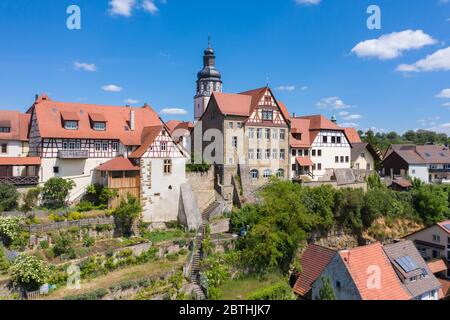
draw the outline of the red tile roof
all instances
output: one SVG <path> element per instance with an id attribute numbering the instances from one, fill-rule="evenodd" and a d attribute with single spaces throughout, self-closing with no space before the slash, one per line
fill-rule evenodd
<path id="1" fill-rule="evenodd" d="M 70 138 L 81 139 L 85 138 L 92 139 L 117 139 L 127 146 L 139 146 L 142 141 L 142 132 L 145 127 L 162 125 L 162 122 L 154 110 L 148 106 L 137 108 L 88 104 L 57 102 L 48 99 L 44 99 L 45 96 L 40 96 L 30 110 L 35 112 L 38 122 L 40 134 L 43 138 Z M 60 119 L 62 115 L 70 118 L 79 117 L 79 126 L 78 130 L 68 130 L 64 129 Z M 90 117 L 92 117 L 104 119 L 107 124 L 105 131 L 95 131 L 91 126 Z M 131 110 L 135 110 L 135 130 L 130 129 Z"/>
<path id="2" fill-rule="evenodd" d="M 312 285 L 320 275 L 336 254 L 335 250 L 313 244 L 308 245 L 308 246 L 300 259 L 302 270 L 299 274 L 296 282 L 293 288 L 295 293 L 303 296 L 307 294 L 311 289 Z"/>
<path id="3" fill-rule="evenodd" d="M 161 132 L 163 128 L 162 124 L 161 126 L 156 126 L 148 127 L 144 128 L 142 135 L 142 142 L 139 148 L 135 150 L 132 154 L 128 155 L 130 156 L 128 157 L 133 159 L 141 158 L 153 143 L 158 136 Z"/>
<path id="4" fill-rule="evenodd" d="M 180 130 L 178 129 L 186 130 L 190 130 L 194 128 L 194 124 L 191 122 L 184 122 L 176 120 L 171 120 L 166 123 L 166 127 L 167 127 L 171 135 L 173 134 L 175 130 Z"/>
<path id="5" fill-rule="evenodd" d="M 308 119 L 291 118 L 291 132 L 292 132 L 290 142 L 292 148 L 309 148 L 313 141 L 311 141 L 309 128 L 310 126 L 310 120 Z M 298 135 L 298 134 L 301 134 L 301 140 Z"/>
<path id="6" fill-rule="evenodd" d="M 357 288 L 363 300 L 410 300 L 411 296 L 407 293 L 406 289 L 401 283 L 382 247 L 381 243 L 377 243 L 345 251 L 340 251 L 339 253 Z M 376 276 L 376 269 L 380 272 L 380 287 L 373 287 L 368 286 L 372 277 Z"/>
<path id="7" fill-rule="evenodd" d="M 354 128 L 344 128 L 345 133 L 350 144 L 359 143 L 363 142 L 362 141 L 356 129 Z"/>
<path id="8" fill-rule="evenodd" d="M 310 121 L 310 130 L 331 130 L 344 131 L 344 129 L 340 127 L 324 116 L 322 115 L 313 115 L 311 116 L 303 116 L 298 118 L 301 119 L 309 119 Z"/>
<path id="9" fill-rule="evenodd" d="M 41 158 L 37 157 L 0 157 L 0 165 L 7 166 L 12 166 L 16 165 L 21 166 L 21 165 L 25 166 L 28 165 L 33 166 L 31 165 L 40 166 L 41 164 Z"/>
<path id="10" fill-rule="evenodd" d="M 311 167 L 315 165 L 314 164 L 312 160 L 308 157 L 296 157 L 296 162 L 301 166 L 307 166 Z"/>
<path id="11" fill-rule="evenodd" d="M 97 168 L 98 171 L 110 172 L 117 171 L 140 171 L 140 167 L 138 166 L 133 165 L 130 160 L 123 157 L 117 157 L 102 164 L 98 167 Z"/>
<path id="12" fill-rule="evenodd" d="M 411 182 L 407 179 L 402 177 L 398 177 L 400 178 L 395 178 L 392 182 L 392 183 L 397 185 L 401 187 L 402 188 L 406 188 L 404 189 L 411 188 L 413 186 Z"/>
<path id="13" fill-rule="evenodd" d="M 439 299 L 443 299 L 450 296 L 450 281 L 438 278 L 438 280 L 441 284 L 442 286 L 439 292 Z"/>
<path id="14" fill-rule="evenodd" d="M 442 259 L 438 259 L 440 260 L 431 261 L 427 263 L 428 266 L 433 274 L 439 273 L 444 271 L 448 270 L 448 268 L 447 263 Z"/>
<path id="15" fill-rule="evenodd" d="M 446 220 L 448 221 L 444 221 L 437 224 L 439 227 L 449 234 L 450 234 L 450 220 Z"/>
<path id="16" fill-rule="evenodd" d="M 10 126 L 10 133 L 0 133 L 0 140 L 7 140 L 28 141 L 28 132 L 31 116 L 28 114 L 23 114 L 17 111 L 12 111 L 0 110 L 0 126 Z"/>

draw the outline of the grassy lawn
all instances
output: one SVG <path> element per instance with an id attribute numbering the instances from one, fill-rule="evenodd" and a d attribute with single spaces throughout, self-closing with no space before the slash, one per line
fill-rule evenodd
<path id="1" fill-rule="evenodd" d="M 148 240 L 155 244 L 179 238 L 184 238 L 190 235 L 186 233 L 182 230 L 176 229 L 178 230 L 157 231 L 149 232 L 145 233 L 143 237 Z"/>
<path id="2" fill-rule="evenodd" d="M 163 274 L 171 270 L 182 267 L 186 260 L 186 256 L 180 256 L 177 261 L 169 261 L 165 260 L 157 261 L 141 265 L 133 266 L 114 271 L 103 276 L 98 277 L 94 279 L 83 280 L 81 283 L 81 290 L 71 290 L 65 287 L 61 287 L 53 292 L 48 296 L 44 297 L 45 300 L 60 300 L 69 295 L 78 295 L 98 289 L 103 288 L 107 289 L 115 285 L 117 285 L 125 281 L 133 281 Z"/>
<path id="3" fill-rule="evenodd" d="M 249 295 L 255 291 L 260 289 L 271 285 L 277 282 L 285 279 L 285 277 L 277 273 L 273 273 L 268 275 L 263 278 L 249 278 L 233 280 L 229 280 L 223 284 L 220 288 L 223 293 L 221 299 L 226 300 L 246 300 Z"/>

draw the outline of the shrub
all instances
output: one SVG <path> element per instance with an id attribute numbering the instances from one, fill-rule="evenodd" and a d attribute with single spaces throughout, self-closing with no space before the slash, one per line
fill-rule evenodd
<path id="1" fill-rule="evenodd" d="M 68 235 L 63 235 L 57 239 L 53 248 L 53 252 L 57 257 L 65 255 L 67 258 L 72 259 L 76 258 L 76 254 L 74 249 L 71 244 L 72 240 Z"/>
<path id="2" fill-rule="evenodd" d="M 131 236 L 133 232 L 132 233 L 132 228 L 134 223 L 136 219 L 140 216 L 142 209 L 138 200 L 134 197 L 128 194 L 127 200 L 122 200 L 119 206 L 115 210 L 113 214 L 115 219 L 116 224 L 118 228 L 124 236 Z"/>
<path id="3" fill-rule="evenodd" d="M 49 242 L 46 240 L 44 240 L 40 242 L 40 248 L 43 249 L 48 249 L 49 247 Z"/>
<path id="4" fill-rule="evenodd" d="M 75 187 L 75 183 L 71 180 L 67 180 L 60 177 L 55 177 L 48 180 L 44 185 L 42 191 L 42 199 L 46 207 L 51 208 L 60 208 L 65 207 L 67 199 L 71 190 Z"/>
<path id="5" fill-rule="evenodd" d="M 0 275 L 3 274 L 5 274 L 8 269 L 10 265 L 9 261 L 8 260 L 5 255 L 4 249 L 0 244 Z"/>
<path id="6" fill-rule="evenodd" d="M 104 288 L 100 288 L 90 292 L 77 295 L 66 296 L 63 300 L 87 300 L 89 301 L 100 300 L 106 296 L 109 292 L 108 290 Z"/>
<path id="7" fill-rule="evenodd" d="M 50 271 L 47 265 L 42 261 L 33 256 L 19 255 L 13 262 L 12 266 L 10 267 L 10 271 L 13 277 L 14 282 L 30 291 L 38 289 L 40 285 L 44 284 L 48 279 L 50 275 Z"/>
<path id="8" fill-rule="evenodd" d="M 41 192 L 41 190 L 38 186 L 38 188 L 34 188 L 27 191 L 22 197 L 23 203 L 21 209 L 23 212 L 27 212 L 31 211 L 37 207 L 38 206 L 39 196 Z"/>
<path id="9" fill-rule="evenodd" d="M 93 246 L 95 243 L 95 239 L 89 236 L 88 236 L 86 237 L 85 237 L 83 241 L 83 245 L 88 248 Z"/>
<path id="10" fill-rule="evenodd" d="M 7 245 L 9 245 L 20 238 L 22 231 L 21 226 L 22 218 L 18 217 L 8 216 L 10 217 L 0 217 L 0 240 L 1 240 Z"/>
<path id="11" fill-rule="evenodd" d="M 268 287 L 258 290 L 251 294 L 246 298 L 249 300 L 295 300 L 295 296 L 293 295 L 292 290 L 287 281 L 282 281 Z"/>
<path id="12" fill-rule="evenodd" d="M 17 201 L 19 197 L 19 194 L 14 185 L 7 183 L 0 183 L 0 212 L 3 211 L 9 211 L 15 209 L 17 206 Z"/>
<path id="13" fill-rule="evenodd" d="M 83 199 L 76 207 L 77 211 L 82 212 L 86 212 L 94 210 L 96 208 L 94 204 L 88 201 L 84 200 Z"/>

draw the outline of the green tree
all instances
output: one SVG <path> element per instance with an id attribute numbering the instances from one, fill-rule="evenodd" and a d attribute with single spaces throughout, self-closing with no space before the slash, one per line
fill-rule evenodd
<path id="1" fill-rule="evenodd" d="M 22 197 L 23 203 L 21 209 L 21 211 L 25 212 L 29 212 L 36 208 L 38 206 L 38 202 L 41 191 L 41 190 L 38 186 L 37 188 L 29 189 Z"/>
<path id="2" fill-rule="evenodd" d="M 22 230 L 21 225 L 21 223 L 23 219 L 20 217 L 9 216 L 7 217 L 0 217 L 0 239 L 5 245 L 9 245 L 14 242 L 18 240 L 20 238 Z"/>
<path id="3" fill-rule="evenodd" d="M 317 216 L 317 223 L 320 227 L 325 229 L 329 229 L 333 226 L 334 220 L 334 211 L 333 213 L 334 203 L 335 191 L 332 186 L 325 185 L 318 187 L 312 188 L 306 187 L 302 189 L 300 194 L 301 196 L 300 198 L 303 204 L 310 214 Z"/>
<path id="4" fill-rule="evenodd" d="M 385 184 L 382 182 L 380 176 L 376 173 L 374 173 L 367 177 L 367 181 L 369 189 L 386 188 Z"/>
<path id="5" fill-rule="evenodd" d="M 30 291 L 36 290 L 49 279 L 50 273 L 49 269 L 45 262 L 33 256 L 29 256 L 21 254 L 14 260 L 10 268 L 13 279 L 15 283 Z"/>
<path id="6" fill-rule="evenodd" d="M 331 285 L 331 282 L 329 277 L 322 277 L 321 279 L 323 284 L 319 291 L 319 300 L 328 300 L 326 301 L 332 300 L 336 300 L 336 298 L 335 294 Z"/>
<path id="7" fill-rule="evenodd" d="M 427 225 L 432 225 L 439 222 L 443 221 L 449 218 L 450 214 L 448 194 L 445 189 L 440 186 L 426 185 L 421 187 L 413 192 L 413 200 L 415 208 L 423 220 Z"/>
<path id="8" fill-rule="evenodd" d="M 76 254 L 74 249 L 72 245 L 72 240 L 70 236 L 68 235 L 61 235 L 56 241 L 54 246 L 53 247 L 53 252 L 55 256 L 63 256 L 63 255 L 70 259 L 72 259 L 76 258 Z"/>
<path id="9" fill-rule="evenodd" d="M 19 197 L 19 194 L 14 185 L 7 183 L 0 183 L 0 212 L 3 211 L 9 211 L 15 209 L 17 206 L 17 201 Z"/>
<path id="10" fill-rule="evenodd" d="M 128 193 L 127 200 L 123 199 L 118 207 L 114 210 L 113 215 L 114 216 L 116 225 L 120 231 L 122 235 L 127 236 L 131 236 L 133 233 L 132 229 L 135 222 L 137 218 L 139 218 L 142 211 L 142 208 L 139 202 L 136 198 L 129 194 Z"/>
<path id="11" fill-rule="evenodd" d="M 75 186 L 75 182 L 67 178 L 67 180 L 60 177 L 55 177 L 48 180 L 44 185 L 42 191 L 42 199 L 45 205 L 49 208 L 61 208 L 65 206 L 69 193 Z"/>
<path id="12" fill-rule="evenodd" d="M 364 193 L 362 189 L 354 189 L 347 188 L 339 190 L 337 193 L 336 191 L 335 202 L 335 213 L 338 218 L 338 220 L 346 229 L 350 230 L 356 234 L 360 235 L 362 233 L 364 226 L 361 212 L 363 208 L 364 204 Z"/>

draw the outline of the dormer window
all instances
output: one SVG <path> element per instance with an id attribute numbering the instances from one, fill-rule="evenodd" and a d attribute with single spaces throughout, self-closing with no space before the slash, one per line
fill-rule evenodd
<path id="1" fill-rule="evenodd" d="M 70 120 L 66 120 L 68 121 L 64 121 L 64 128 L 67 130 L 78 130 L 78 121 Z"/>
<path id="2" fill-rule="evenodd" d="M 0 133 L 9 133 L 11 132 L 11 128 L 9 127 L 0 127 Z"/>
<path id="3" fill-rule="evenodd" d="M 93 125 L 93 129 L 96 131 L 105 131 L 106 129 L 106 123 L 104 122 L 94 122 Z"/>

